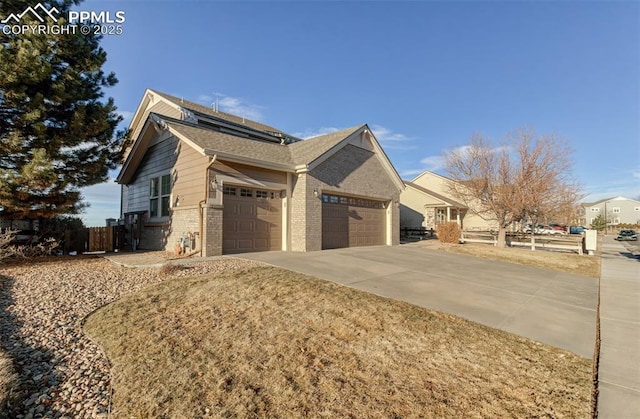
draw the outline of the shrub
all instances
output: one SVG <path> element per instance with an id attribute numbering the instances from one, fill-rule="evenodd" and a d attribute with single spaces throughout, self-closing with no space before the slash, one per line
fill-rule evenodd
<path id="1" fill-rule="evenodd" d="M 455 222 L 449 222 L 442 224 L 438 225 L 436 230 L 437 236 L 440 242 L 445 243 L 458 243 L 461 236 L 460 226 Z"/>
<path id="2" fill-rule="evenodd" d="M 51 255 L 52 253 L 59 245 L 58 241 L 52 238 L 48 238 L 32 244 L 16 244 L 16 238 L 18 231 L 7 229 L 0 233 L 0 264 L 4 259 L 13 258 L 31 258 Z"/>
<path id="3" fill-rule="evenodd" d="M 4 258 L 5 259 L 14 256 L 14 247 L 13 242 L 18 231 L 7 229 L 6 228 L 3 232 L 0 228 L 0 264 Z"/>
<path id="4" fill-rule="evenodd" d="M 170 276 L 181 270 L 182 268 L 181 266 L 171 263 L 164 263 L 160 269 L 161 274 L 164 276 Z"/>

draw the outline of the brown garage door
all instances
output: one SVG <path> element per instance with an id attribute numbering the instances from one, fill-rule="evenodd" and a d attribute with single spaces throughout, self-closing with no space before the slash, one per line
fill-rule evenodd
<path id="1" fill-rule="evenodd" d="M 223 253 L 238 253 L 277 250 L 282 250 L 282 217 L 281 210 L 282 206 L 279 192 L 266 190 L 247 188 L 236 186 L 223 186 Z"/>
<path id="2" fill-rule="evenodd" d="M 384 202 L 375 200 L 326 194 L 322 194 L 322 248 L 326 249 L 385 244 L 386 231 L 385 224 L 386 214 Z"/>

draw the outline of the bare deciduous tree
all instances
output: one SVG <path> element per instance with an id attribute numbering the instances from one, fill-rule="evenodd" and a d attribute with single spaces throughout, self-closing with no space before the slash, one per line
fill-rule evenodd
<path id="1" fill-rule="evenodd" d="M 573 179 L 571 173 L 571 149 L 552 135 L 544 135 L 536 137 L 533 131 L 523 129 L 509 135 L 504 143 L 496 148 L 487 140 L 478 135 L 473 137 L 470 145 L 453 150 L 445 155 L 446 172 L 452 180 L 449 185 L 451 193 L 477 215 L 488 221 L 496 222 L 498 226 L 498 246 L 504 247 L 506 243 L 506 229 L 515 221 L 530 220 L 534 226 L 541 219 L 554 218 L 560 220 L 572 213 L 581 196 L 579 187 Z"/>

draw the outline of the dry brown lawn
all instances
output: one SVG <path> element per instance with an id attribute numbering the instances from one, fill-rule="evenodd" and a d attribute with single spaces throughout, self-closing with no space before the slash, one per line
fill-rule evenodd
<path id="1" fill-rule="evenodd" d="M 406 304 L 277 268 L 263 267 L 220 275 L 168 280 L 100 309 L 86 320 L 85 331 L 103 346 L 113 366 L 113 412 L 115 417 L 155 417 L 178 418 L 205 417 L 350 417 L 354 418 L 425 417 L 590 417 L 591 361 L 570 353 L 448 315 Z"/>
<path id="2" fill-rule="evenodd" d="M 543 250 L 532 251 L 525 248 L 499 248 L 491 245 L 478 243 L 454 244 L 456 245 L 434 243 L 427 247 L 457 254 L 462 254 L 519 264 L 554 270 L 592 277 L 596 278 L 600 277 L 600 257 L 596 256 L 579 255 L 575 253 Z"/>

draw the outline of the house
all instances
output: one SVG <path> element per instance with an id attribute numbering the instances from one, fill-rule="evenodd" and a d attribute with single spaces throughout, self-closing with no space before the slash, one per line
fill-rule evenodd
<path id="1" fill-rule="evenodd" d="M 640 201 L 622 197 L 617 197 L 600 200 L 592 203 L 582 203 L 578 219 L 581 225 L 590 226 L 598 215 L 602 215 L 605 218 L 607 225 L 630 224 L 640 224 Z"/>
<path id="2" fill-rule="evenodd" d="M 429 171 L 425 171 L 410 181 L 404 181 L 405 188 L 400 197 L 400 228 L 411 228 L 422 227 L 435 229 L 440 224 L 455 221 L 465 230 L 484 230 L 497 229 L 497 224 L 484 220 L 476 214 L 452 195 L 448 186 L 453 180 Z"/>
<path id="3" fill-rule="evenodd" d="M 130 125 L 132 143 L 126 153 L 117 181 L 121 186 L 121 216 L 127 226 L 133 248 L 179 250 L 206 256 L 234 253 L 275 250 L 304 251 L 367 245 L 394 245 L 399 243 L 399 197 L 403 187 L 402 181 L 370 129 L 366 124 L 305 140 L 298 139 L 276 128 L 156 91 L 147 89 Z"/>

